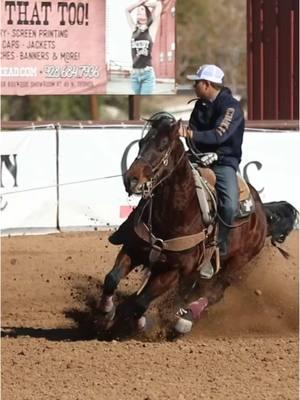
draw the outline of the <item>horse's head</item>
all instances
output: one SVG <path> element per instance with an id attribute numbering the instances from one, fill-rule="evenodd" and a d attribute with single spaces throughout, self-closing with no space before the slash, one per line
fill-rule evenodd
<path id="1" fill-rule="evenodd" d="M 163 177 L 170 173 L 174 167 L 174 156 L 176 143 L 182 143 L 176 140 L 181 121 L 176 122 L 175 118 L 170 114 L 161 112 L 153 115 L 147 122 L 146 127 L 149 129 L 145 136 L 139 142 L 139 151 L 138 155 L 128 170 L 125 174 L 124 179 L 126 190 L 129 194 L 142 194 L 145 196 L 149 193 L 162 181 Z M 182 150 L 181 155 L 185 151 L 181 145 Z"/>

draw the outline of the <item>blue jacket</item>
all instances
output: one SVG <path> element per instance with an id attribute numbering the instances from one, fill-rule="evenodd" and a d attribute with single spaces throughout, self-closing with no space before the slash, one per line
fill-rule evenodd
<path id="1" fill-rule="evenodd" d="M 224 87 L 213 102 L 206 102 L 199 99 L 196 103 L 190 118 L 189 125 L 193 132 L 193 141 L 196 148 L 201 152 L 214 152 L 218 154 L 218 160 L 215 164 L 222 165 L 227 165 L 232 166 L 236 171 L 241 160 L 244 129 L 245 122 L 243 112 L 239 102 L 233 97 L 230 89 Z"/>

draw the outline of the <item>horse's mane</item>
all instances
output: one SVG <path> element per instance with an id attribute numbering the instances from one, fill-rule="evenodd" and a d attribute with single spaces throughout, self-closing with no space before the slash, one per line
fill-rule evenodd
<path id="1" fill-rule="evenodd" d="M 143 130 L 143 137 L 147 139 L 155 135 L 156 134 L 158 129 L 164 130 L 164 129 L 168 130 L 176 121 L 175 117 L 171 114 L 167 112 L 158 112 L 154 114 L 148 119 L 145 119 L 145 124 Z M 146 133 L 144 137 L 144 135 L 145 131 Z"/>

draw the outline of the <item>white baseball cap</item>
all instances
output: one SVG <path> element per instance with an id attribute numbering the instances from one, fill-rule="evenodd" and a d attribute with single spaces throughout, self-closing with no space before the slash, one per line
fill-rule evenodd
<path id="1" fill-rule="evenodd" d="M 222 69 L 215 65 L 210 64 L 206 64 L 199 67 L 195 75 L 187 75 L 187 79 L 195 81 L 196 80 L 205 80 L 219 84 L 222 84 L 223 82 L 224 73 Z"/>

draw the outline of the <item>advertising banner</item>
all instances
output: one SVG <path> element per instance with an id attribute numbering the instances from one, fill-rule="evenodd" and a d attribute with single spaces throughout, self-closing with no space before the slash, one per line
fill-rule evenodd
<path id="1" fill-rule="evenodd" d="M 142 126 L 142 125 L 107 126 L 74 128 L 60 128 L 57 137 L 54 130 L 45 130 L 4 132 L 0 135 L 1 147 L 1 189 L 0 193 L 1 219 L 1 227 L 4 233 L 10 231 L 27 232 L 33 229 L 42 230 L 59 227 L 64 230 L 91 229 L 107 229 L 121 224 L 137 204 L 140 198 L 136 196 L 128 197 L 125 190 L 121 174 L 121 162 L 124 151 L 128 149 L 127 166 L 131 164 L 138 152 L 137 140 L 141 138 Z M 257 189 L 263 202 L 286 200 L 300 211 L 300 202 L 298 178 L 299 164 L 298 156 L 300 141 L 299 132 L 289 131 L 275 131 L 269 132 L 246 130 L 244 138 L 242 162 L 240 168 L 241 175 Z"/>
<path id="2" fill-rule="evenodd" d="M 108 77 L 107 92 L 113 94 L 175 94 L 175 0 L 166 0 L 162 1 L 148 0 L 143 4 L 148 8 L 152 22 L 148 28 L 143 31 L 138 27 L 143 18 L 144 6 L 138 7 L 138 2 L 131 0 L 107 0 L 107 14 L 106 32 Z"/>
<path id="3" fill-rule="evenodd" d="M 135 128 L 129 128 L 67 129 L 60 130 L 59 139 L 59 218 L 61 228 L 80 227 L 106 227 L 118 225 L 129 215 L 133 206 L 137 204 L 139 198 L 135 197 L 129 198 L 125 191 L 121 175 L 121 159 L 124 151 L 129 143 L 136 139 L 141 137 L 141 127 Z M 128 157 L 129 165 L 137 154 L 137 145 L 130 150 Z"/>
<path id="4" fill-rule="evenodd" d="M 7 95 L 76 94 L 105 93 L 107 77 L 105 58 L 105 0 L 66 1 L 52 0 L 43 1 L 39 0 L 21 1 L 1 0 L 1 86 L 2 94 Z"/>
<path id="5" fill-rule="evenodd" d="M 57 221 L 57 199 L 56 176 L 56 135 L 54 129 L 46 130 L 36 130 L 34 131 L 1 132 L 0 138 L 1 160 L 0 176 L 1 180 L 0 197 L 1 219 L 1 229 L 4 233 L 7 230 L 13 230 L 22 232 L 32 228 L 36 230 L 47 231 L 56 227 Z"/>
<path id="6" fill-rule="evenodd" d="M 1 0 L 1 89 L 3 95 L 116 94 L 175 94 L 175 0 L 148 0 L 141 4 L 133 0 L 33 0 L 27 1 Z"/>
<path id="7" fill-rule="evenodd" d="M 60 211 L 59 218 L 61 227 L 84 226 L 91 227 L 117 225 L 124 221 L 140 198 L 127 196 L 121 177 L 117 176 L 122 172 L 120 166 L 122 155 L 129 143 L 140 138 L 142 126 L 131 128 L 64 130 L 60 131 L 60 156 L 59 160 L 60 170 Z M 299 132 L 265 132 L 246 131 L 243 148 L 243 160 L 240 166 L 240 171 L 243 177 L 253 185 L 259 192 L 263 202 L 286 200 L 300 210 L 299 186 L 293 183 L 298 181 L 297 174 L 299 170 L 298 152 L 300 141 Z M 133 145 L 128 157 L 128 166 L 132 162 L 138 151 L 137 145 Z M 285 162 L 281 162 L 283 153 L 288 155 Z M 63 186 L 68 182 L 77 182 L 77 184 Z"/>
<path id="8" fill-rule="evenodd" d="M 263 202 L 265 202 L 285 200 L 289 202 L 300 211 L 299 180 L 299 170 L 300 164 L 299 157 L 300 137 L 299 132 L 293 131 L 266 131 L 266 132 L 251 130 L 246 130 L 244 137 L 242 161 L 240 165 L 241 172 L 245 179 L 252 184 L 259 193 Z"/>

